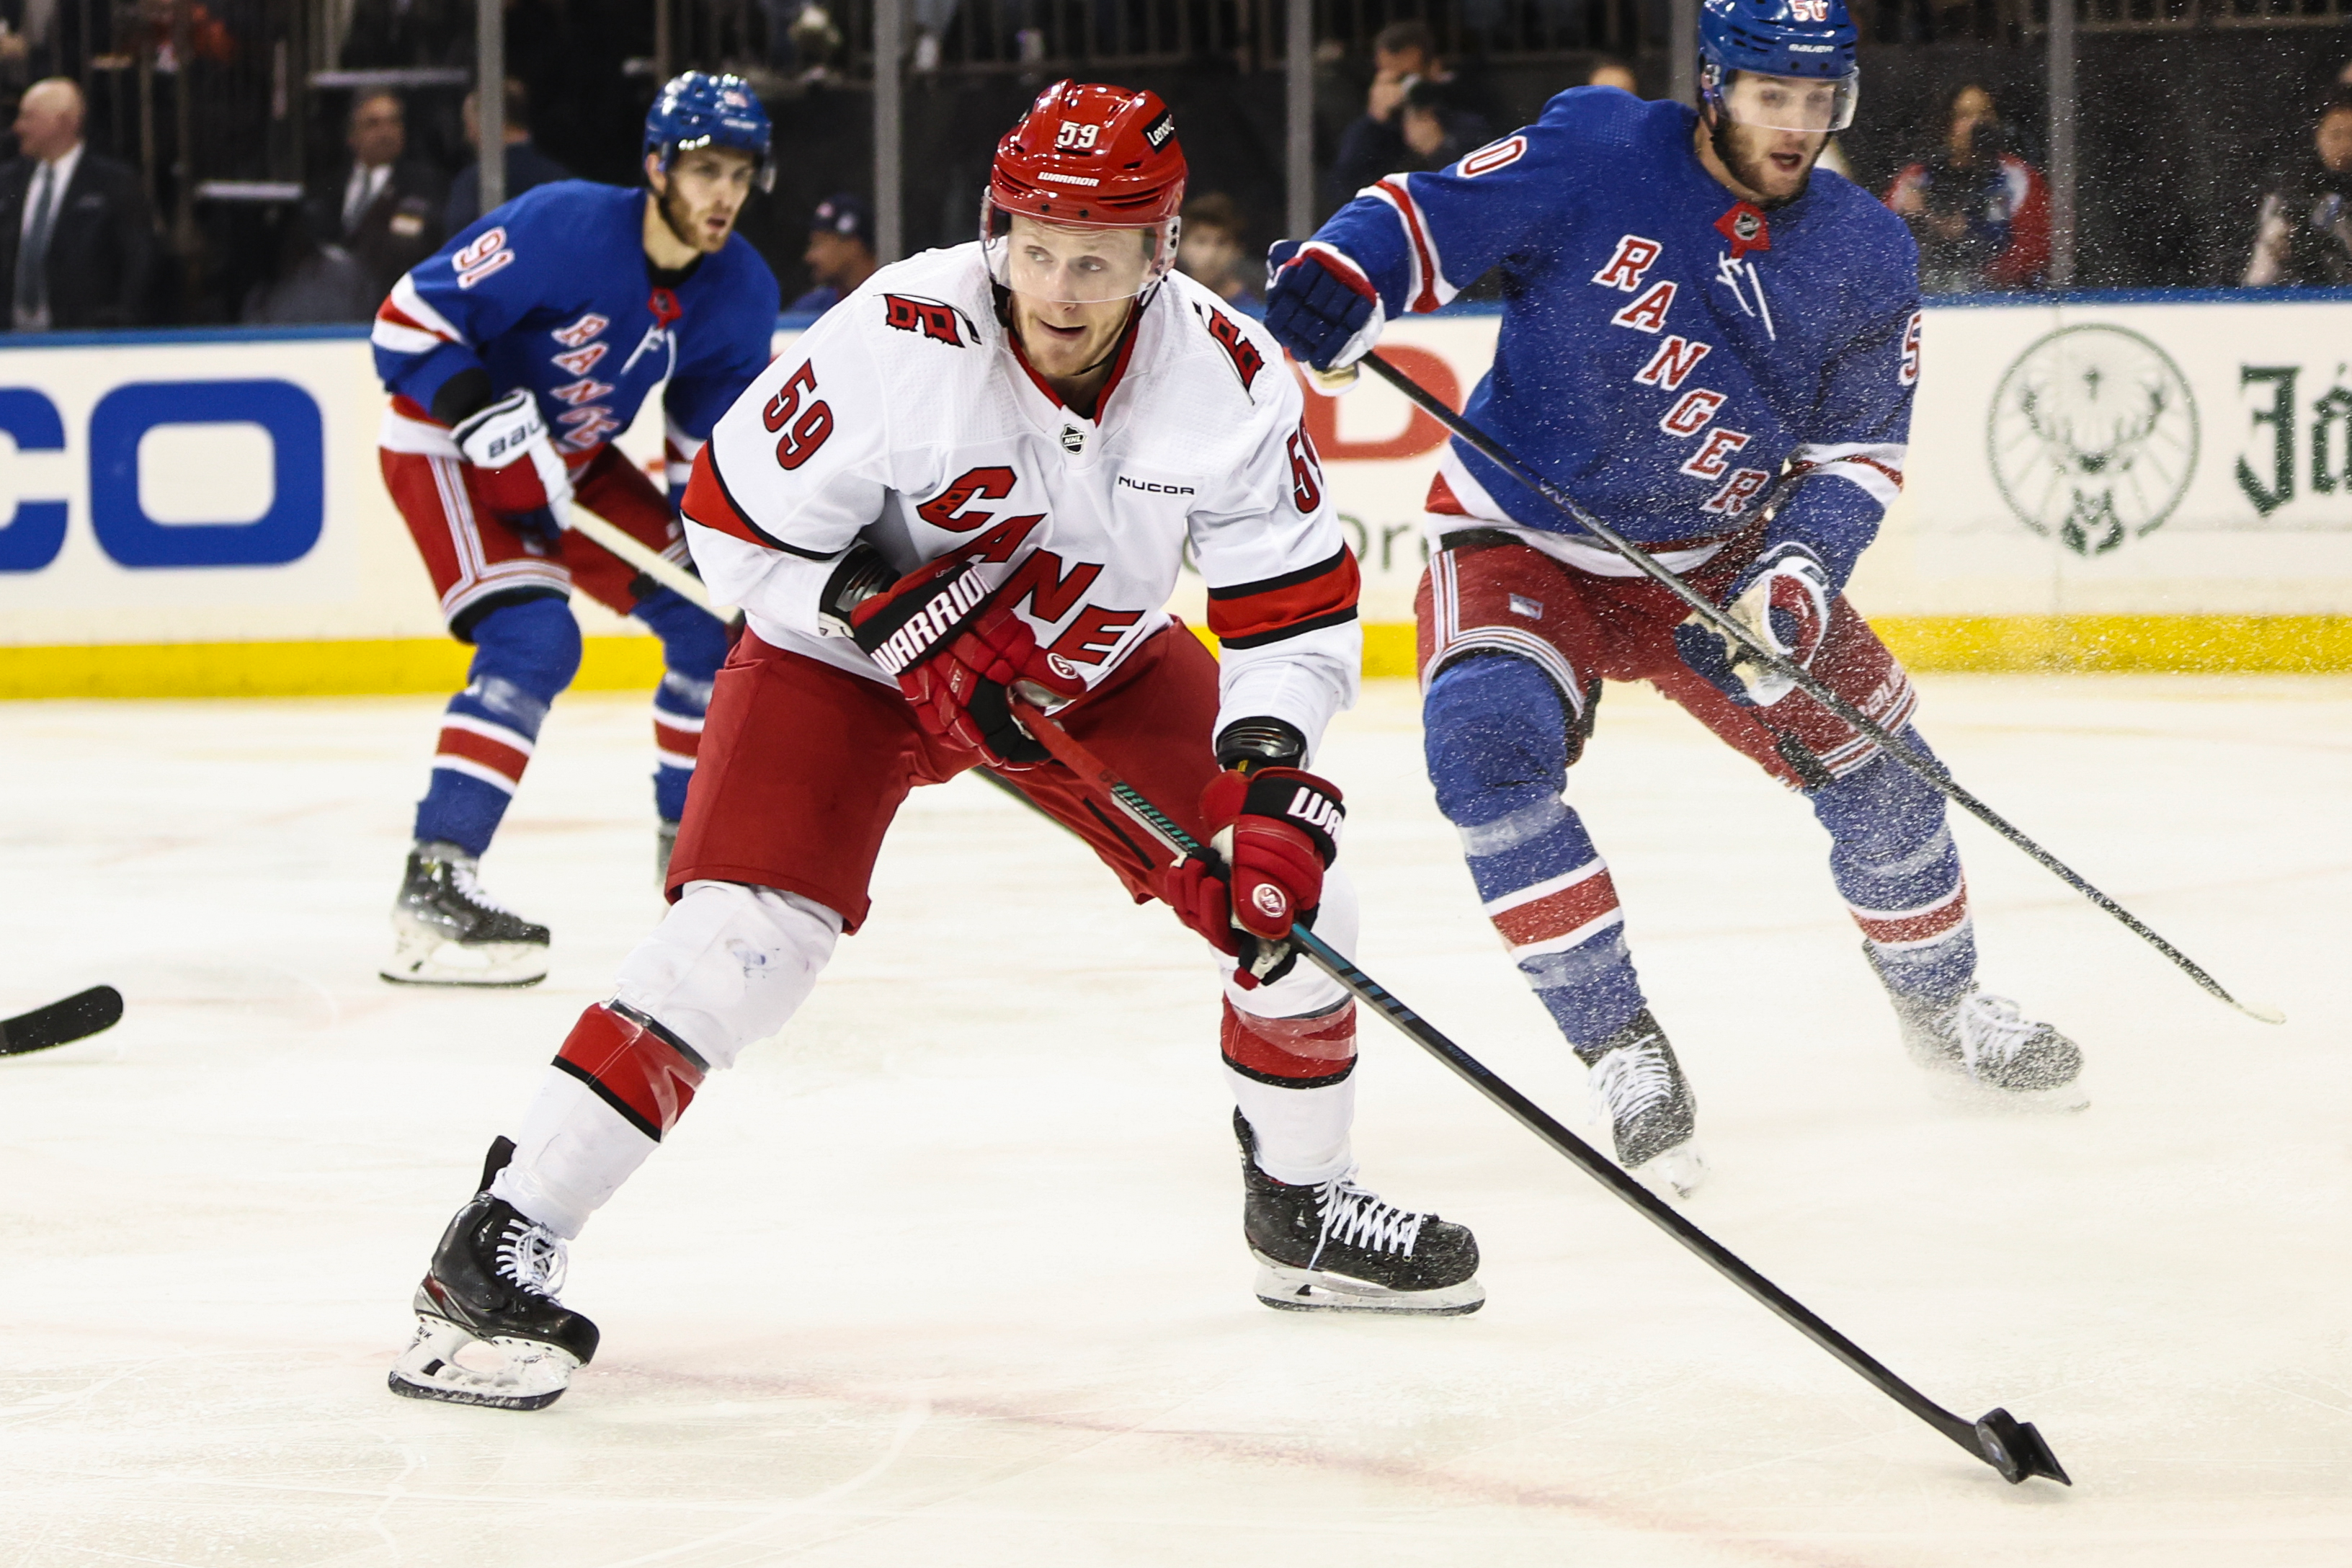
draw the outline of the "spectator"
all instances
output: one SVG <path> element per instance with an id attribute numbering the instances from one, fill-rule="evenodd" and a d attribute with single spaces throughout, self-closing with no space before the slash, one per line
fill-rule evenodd
<path id="1" fill-rule="evenodd" d="M 2030 288 L 2041 282 L 2050 254 L 2048 192 L 2041 174 L 2008 149 L 2005 131 L 1990 92 L 1977 83 L 1959 87 L 1948 99 L 1946 144 L 1928 158 L 1905 166 L 1887 192 L 1885 205 L 1906 219 L 1919 245 L 1921 286 L 1925 292 L 1965 292 Z"/>
<path id="2" fill-rule="evenodd" d="M 2270 180 L 2263 193 L 2252 254 L 2241 280 L 2247 286 L 2352 284 L 2352 95 L 2337 97 L 2321 111 L 2314 130 L 2312 156 L 2298 169 Z"/>
<path id="3" fill-rule="evenodd" d="M 247 292 L 239 313 L 240 321 L 254 324 L 286 325 L 361 321 L 372 319 L 389 285 L 379 286 L 366 266 L 351 252 L 319 238 L 320 211 L 313 203 L 289 204 L 272 208 L 265 224 L 274 241 L 264 279 Z"/>
<path id="4" fill-rule="evenodd" d="M 1598 58 L 1589 71 L 1584 85 L 1613 87 L 1629 94 L 1639 96 L 1637 79 L 1631 66 L 1612 57 L 1603 56 Z"/>
<path id="5" fill-rule="evenodd" d="M 1191 200 L 1182 209 L 1181 237 L 1176 264 L 1178 268 L 1232 304 L 1255 315 L 1262 307 L 1259 292 L 1262 268 L 1254 262 L 1244 242 L 1244 226 L 1232 199 L 1223 193 L 1211 192 Z"/>
<path id="6" fill-rule="evenodd" d="M 874 248 L 871 217 L 866 204 L 855 195 L 845 193 L 829 197 L 816 207 L 812 218 L 809 238 L 803 258 L 814 286 L 792 301 L 788 309 L 795 313 L 823 313 L 864 282 L 879 267 Z"/>
<path id="7" fill-rule="evenodd" d="M 1454 106 L 1446 90 L 1454 79 L 1438 57 L 1433 36 L 1425 23 L 1406 20 L 1385 26 L 1373 39 L 1375 75 L 1367 93 L 1366 110 L 1343 134 L 1326 191 L 1327 205 L 1340 205 L 1360 189 L 1391 173 L 1442 168 L 1482 143 L 1487 132 L 1483 117 Z"/>
<path id="8" fill-rule="evenodd" d="M 81 137 L 85 104 L 76 83 L 54 77 L 31 85 L 20 100 L 14 128 L 21 155 L 0 168 L 0 285 L 11 302 L 10 325 L 15 331 L 69 330 L 141 325 L 154 261 L 154 231 L 138 174 L 129 166 L 89 151 Z"/>
<path id="9" fill-rule="evenodd" d="M 404 107 L 398 94 L 383 91 L 358 96 L 352 104 L 347 131 L 348 162 L 310 194 L 311 213 L 299 228 L 320 245 L 331 235 L 361 268 L 378 300 L 402 274 L 436 250 L 444 236 L 440 216 L 446 199 L 445 183 L 428 164 L 406 157 Z"/>
<path id="10" fill-rule="evenodd" d="M 520 82 L 509 77 L 505 83 L 504 128 L 505 199 L 509 200 L 538 185 L 573 178 L 570 171 L 539 151 L 531 142 L 529 97 Z M 462 111 L 467 141 L 476 148 L 477 161 L 461 169 L 453 180 L 444 218 L 444 235 L 454 235 L 481 217 L 479 163 L 480 139 L 477 90 L 465 98 Z"/>

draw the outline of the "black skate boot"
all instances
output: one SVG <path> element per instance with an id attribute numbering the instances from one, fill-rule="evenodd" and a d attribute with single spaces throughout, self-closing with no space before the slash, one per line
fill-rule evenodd
<path id="1" fill-rule="evenodd" d="M 1574 1048 L 1587 1067 L 1596 1116 L 1609 1123 L 1618 1161 L 1628 1172 L 1662 1194 L 1687 1197 L 1704 1181 L 1708 1168 L 1695 1142 L 1695 1098 L 1666 1038 L 1646 1007 L 1623 1027 L 1596 1045 Z"/>
<path id="2" fill-rule="evenodd" d="M 545 926 L 528 921 L 486 897 L 478 888 L 477 858 L 449 843 L 420 843 L 411 851 L 402 889 L 392 911 L 396 950 L 381 978 L 396 984 L 503 987 L 530 986 L 545 978 L 551 931 Z"/>
<path id="3" fill-rule="evenodd" d="M 2076 1110 L 2089 1103 L 2076 1080 L 2084 1062 L 2079 1047 L 2050 1025 L 2026 1017 L 2014 1001 L 1974 988 L 1954 1002 L 1940 1005 L 1890 988 L 1888 994 L 1899 1023 L 1905 1048 L 1916 1065 L 1947 1075 L 2003 1103 L 2043 1110 Z"/>
<path id="4" fill-rule="evenodd" d="M 1435 1214 L 1403 1211 L 1352 1183 L 1352 1171 L 1319 1184 L 1294 1185 L 1278 1181 L 1257 1167 L 1254 1130 L 1237 1110 L 1234 1123 L 1242 1149 L 1245 1187 L 1244 1232 L 1253 1255 L 1261 1266 L 1255 1290 L 1261 1301 L 1276 1309 L 1394 1311 L 1457 1315 L 1478 1310 L 1486 1295 L 1475 1277 L 1479 1258 L 1475 1237 L 1466 1226 L 1444 1221 Z"/>
<path id="5" fill-rule="evenodd" d="M 488 1179 L 512 1147 L 503 1140 L 494 1147 L 483 1190 L 452 1218 L 415 1296 L 417 1331 L 388 1376 L 390 1390 L 404 1396 L 509 1409 L 541 1409 L 564 1393 L 571 1371 L 592 1361 L 600 1336 L 593 1321 L 558 1304 L 566 1259 L 565 1241 L 488 1192 Z"/>

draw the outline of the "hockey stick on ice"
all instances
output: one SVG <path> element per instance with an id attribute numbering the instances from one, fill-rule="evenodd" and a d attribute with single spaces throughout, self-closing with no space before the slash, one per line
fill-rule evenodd
<path id="1" fill-rule="evenodd" d="M 1687 1249 L 1893 1400 L 2013 1483 L 2039 1475 L 2071 1486 L 2070 1479 L 2034 1426 L 1997 1407 L 1972 1424 L 1927 1398 L 1586 1143 L 1358 968 L 1353 963 L 1304 928 L 1290 938 L 1305 956 L 1554 1150 L 1565 1156 Z M 1215 857 L 1034 706 L 1016 699 L 1013 706 L 1023 725 L 1060 762 L 1107 795 L 1116 805 L 1175 856 Z"/>
<path id="2" fill-rule="evenodd" d="M 701 578 L 603 518 L 574 503 L 569 509 L 569 525 L 572 529 L 730 626 L 741 620 L 740 610 L 718 607 Z"/>
<path id="3" fill-rule="evenodd" d="M 22 1015 L 0 1021 L 0 1056 L 22 1055 L 70 1043 L 109 1029 L 122 1016 L 123 1002 L 119 991 L 110 985 L 100 985 Z"/>
<path id="4" fill-rule="evenodd" d="M 2155 948 L 2203 990 L 2252 1019 L 2269 1024 L 2283 1024 L 2285 1016 L 2275 1007 L 2240 1001 L 2194 961 L 1969 792 L 1939 765 L 1912 749 L 1794 662 L 1782 657 L 1760 637 L 1559 489 L 1531 471 L 1505 447 L 1374 352 L 1360 361 L 1456 436 L 1677 598 L 1707 625 L 1739 646 L 1749 658 L 1793 683 L 1814 700 L 1878 744 L 1883 751 Z"/>

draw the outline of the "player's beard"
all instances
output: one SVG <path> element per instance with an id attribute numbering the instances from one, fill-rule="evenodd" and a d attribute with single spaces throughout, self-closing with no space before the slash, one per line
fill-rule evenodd
<path id="1" fill-rule="evenodd" d="M 1709 129 L 1710 142 L 1719 161 L 1739 184 L 1751 191 L 1763 192 L 1769 179 L 1761 153 L 1752 156 L 1742 151 L 1734 133 L 1736 128 L 1727 114 L 1717 110 Z M 1802 197 L 1809 191 L 1811 176 L 1828 143 L 1825 136 L 1807 164 L 1796 189 L 1786 195 L 1764 197 L 1756 204 L 1767 212 L 1785 206 Z"/>
<path id="2" fill-rule="evenodd" d="M 677 200 L 675 184 L 658 195 L 657 205 L 664 223 L 677 240 L 698 255 L 708 253 L 708 249 L 701 242 L 690 211 L 683 209 L 683 204 Z"/>

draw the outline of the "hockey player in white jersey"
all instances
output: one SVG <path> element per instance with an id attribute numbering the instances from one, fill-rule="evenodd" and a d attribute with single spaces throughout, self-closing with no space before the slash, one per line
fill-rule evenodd
<path id="1" fill-rule="evenodd" d="M 1338 787 L 1305 770 L 1329 718 L 1353 700 L 1360 660 L 1357 568 L 1328 504 L 1296 384 L 1264 332 L 1171 269 L 1185 170 L 1171 115 L 1151 93 L 1056 83 L 998 146 L 980 241 L 882 268 L 757 379 L 718 424 L 698 458 L 684 507 L 693 554 L 717 596 L 744 607 L 749 629 L 719 678 L 669 876 L 670 914 L 624 964 L 614 997 L 582 1016 L 476 1195 L 450 1223 L 417 1295 L 418 1335 L 390 1377 L 402 1394 L 525 1408 L 551 1402 L 596 1348 L 595 1328 L 556 1300 L 565 1246 L 673 1128 L 707 1076 L 782 1026 L 810 993 L 840 936 L 865 924 L 874 857 L 907 790 L 986 766 L 1088 843 L 1139 902 L 1159 897 L 1225 954 L 1222 1052 L 1244 1163 L 1244 1234 L 1272 1307 L 1460 1313 L 1483 1300 L 1469 1230 L 1385 1202 L 1353 1181 L 1354 1005 L 1281 942 L 1297 919 L 1346 952 L 1357 910 L 1335 858 L 1343 808 Z M 1057 703 L 1057 721 L 1223 857 L 1169 864 L 1017 723 L 1013 688 Z M 1207 580 L 1222 665 L 1163 610 L 1188 547 Z M 495 1372 L 458 1363 L 476 1341 L 506 1350 Z"/>

